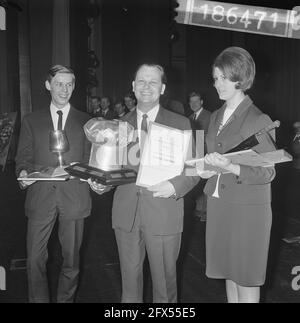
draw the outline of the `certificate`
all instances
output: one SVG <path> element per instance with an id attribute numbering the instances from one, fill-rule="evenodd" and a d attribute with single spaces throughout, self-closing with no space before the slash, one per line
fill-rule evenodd
<path id="1" fill-rule="evenodd" d="M 144 187 L 148 187 L 173 178 L 180 175 L 183 171 L 187 154 L 189 149 L 191 146 L 192 134 L 192 130 L 181 130 L 173 128 L 150 121 L 149 126 L 148 135 L 145 142 L 140 164 L 136 185 Z"/>

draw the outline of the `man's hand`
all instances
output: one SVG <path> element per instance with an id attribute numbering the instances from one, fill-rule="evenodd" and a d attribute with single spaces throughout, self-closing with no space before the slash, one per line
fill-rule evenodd
<path id="1" fill-rule="evenodd" d="M 204 170 L 204 163 L 205 165 L 204 161 L 201 161 L 196 163 L 196 169 L 197 173 L 201 178 L 206 179 L 210 178 L 218 173 L 214 171 Z"/>
<path id="2" fill-rule="evenodd" d="M 101 195 L 111 190 L 113 188 L 110 186 L 105 186 L 101 184 L 96 182 L 97 181 L 91 181 L 93 180 L 89 179 L 87 181 L 93 191 L 100 195 Z"/>
<path id="3" fill-rule="evenodd" d="M 165 181 L 158 184 L 152 186 L 147 189 L 152 192 L 153 192 L 153 197 L 164 198 L 169 198 L 175 194 L 176 194 L 175 188 L 174 187 L 171 182 L 167 181 Z"/>
<path id="4" fill-rule="evenodd" d="M 20 181 L 21 186 L 24 188 L 25 188 L 35 183 L 37 181 L 33 181 L 23 180 L 25 181 Z M 29 173 L 25 170 L 22 170 L 19 175 L 19 177 L 26 177 L 28 174 Z"/>

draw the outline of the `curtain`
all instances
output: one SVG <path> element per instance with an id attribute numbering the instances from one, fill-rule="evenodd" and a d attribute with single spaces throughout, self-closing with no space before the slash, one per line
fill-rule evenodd
<path id="1" fill-rule="evenodd" d="M 53 34 L 52 61 L 52 65 L 60 64 L 61 65 L 70 66 L 70 36 L 69 7 L 69 0 L 53 0 Z"/>
<path id="2" fill-rule="evenodd" d="M 20 103 L 21 121 L 23 118 L 23 116 L 31 112 L 32 112 L 31 87 L 30 59 L 29 38 L 29 19 L 28 4 L 28 0 L 22 0 L 23 14 L 19 16 L 19 33 L 18 37 L 19 41 L 19 67 L 20 89 Z"/>

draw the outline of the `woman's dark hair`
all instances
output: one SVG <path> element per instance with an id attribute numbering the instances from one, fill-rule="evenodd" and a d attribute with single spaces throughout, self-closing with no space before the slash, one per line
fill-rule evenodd
<path id="1" fill-rule="evenodd" d="M 233 82 L 238 82 L 237 89 L 241 89 L 243 91 L 250 89 L 254 81 L 256 70 L 255 63 L 252 57 L 249 52 L 242 48 L 238 47 L 229 47 L 220 53 L 214 62 L 213 66 L 213 70 L 216 68 L 220 69 L 226 78 Z"/>

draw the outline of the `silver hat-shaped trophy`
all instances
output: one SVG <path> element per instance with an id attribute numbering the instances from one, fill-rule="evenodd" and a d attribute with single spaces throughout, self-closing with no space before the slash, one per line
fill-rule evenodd
<path id="1" fill-rule="evenodd" d="M 124 166 L 126 164 L 127 148 L 128 144 L 133 141 L 134 135 L 134 127 L 127 122 L 119 120 L 105 120 L 101 118 L 94 118 L 85 123 L 84 130 L 87 138 L 92 144 L 89 164 L 75 164 L 65 169 L 70 175 L 86 179 L 90 178 L 97 181 L 103 185 L 110 185 L 115 186 L 130 183 L 136 181 L 136 173 L 135 171 Z"/>

